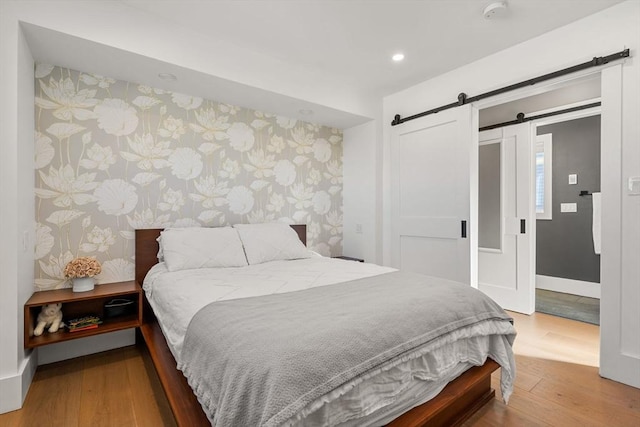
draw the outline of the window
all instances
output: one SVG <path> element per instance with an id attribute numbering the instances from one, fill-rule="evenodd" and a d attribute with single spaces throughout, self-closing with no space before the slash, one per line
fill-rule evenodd
<path id="1" fill-rule="evenodd" d="M 536 145 L 535 164 L 535 171 L 536 191 L 535 195 L 536 211 L 536 219 L 552 220 L 552 134 L 537 135 Z"/>
<path id="2" fill-rule="evenodd" d="M 536 213 L 544 213 L 545 202 L 544 197 L 544 190 L 545 186 L 544 177 L 544 151 L 537 151 L 536 154 Z"/>
<path id="3" fill-rule="evenodd" d="M 501 164 L 501 140 L 496 141 L 481 142 L 479 148 L 479 177 L 478 184 L 479 188 L 478 207 L 478 247 L 486 249 L 501 250 L 502 241 L 501 186 L 501 173 L 502 169 Z"/>

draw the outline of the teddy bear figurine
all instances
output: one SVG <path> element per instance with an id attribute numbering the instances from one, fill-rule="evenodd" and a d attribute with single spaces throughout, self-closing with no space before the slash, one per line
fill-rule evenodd
<path id="1" fill-rule="evenodd" d="M 37 325 L 33 333 L 36 336 L 41 336 L 45 328 L 50 325 L 48 331 L 52 333 L 57 332 L 61 325 L 63 316 L 61 309 L 62 305 L 60 302 L 56 304 L 47 304 L 42 307 L 41 311 L 38 315 L 37 320 Z"/>

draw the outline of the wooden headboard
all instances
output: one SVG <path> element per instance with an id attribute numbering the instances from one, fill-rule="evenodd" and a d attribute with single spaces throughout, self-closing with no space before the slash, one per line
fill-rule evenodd
<path id="1" fill-rule="evenodd" d="M 135 229 L 135 280 L 141 285 L 147 273 L 154 265 L 158 263 L 157 256 L 159 248 L 157 240 L 164 228 L 158 228 L 154 229 Z M 305 246 L 307 242 L 306 235 L 306 224 L 296 224 L 291 226 L 297 233 L 299 238 Z"/>

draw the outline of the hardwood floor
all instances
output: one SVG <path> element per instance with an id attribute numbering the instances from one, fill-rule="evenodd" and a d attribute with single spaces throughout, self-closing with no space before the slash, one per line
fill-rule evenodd
<path id="1" fill-rule="evenodd" d="M 598 377 L 599 330 L 597 326 L 538 313 L 528 316 L 512 313 L 518 332 L 515 347 L 518 372 L 514 392 L 507 406 L 501 401 L 498 370 L 491 380 L 498 396 L 466 422 L 463 426 L 512 426 L 516 427 L 537 426 L 597 426 L 640 427 L 640 390 Z M 0 427 L 59 426 L 63 427 L 104 426 L 174 426 L 175 424 L 153 367 L 146 352 L 137 347 L 129 347 L 39 367 L 22 410 L 0 415 Z"/>
<path id="2" fill-rule="evenodd" d="M 22 409 L 0 416 L 0 427 L 83 427 L 87 426 L 98 427 L 145 427 L 176 426 L 169 406 L 147 352 L 142 348 L 132 346 L 38 367 L 37 371 Z"/>
<path id="3" fill-rule="evenodd" d="M 529 316 L 511 313 L 514 318 L 518 334 L 514 348 L 516 354 L 517 372 L 515 388 L 508 405 L 502 403 L 499 387 L 499 373 L 493 374 L 492 383 L 496 391 L 496 398 L 472 417 L 464 426 L 597 426 L 640 427 L 640 390 L 598 376 L 599 354 L 599 326 L 539 313 Z"/>

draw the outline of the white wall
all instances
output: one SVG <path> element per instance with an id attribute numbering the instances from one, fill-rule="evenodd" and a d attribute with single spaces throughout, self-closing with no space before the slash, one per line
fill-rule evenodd
<path id="1" fill-rule="evenodd" d="M 16 21 L 7 18 L 5 3 L 0 3 L 0 76 L 0 145 L 0 201 L 0 233 L 2 237 L 0 247 L 0 332 L 0 413 L 20 407 L 35 368 L 35 361 L 23 348 L 23 306 L 33 290 L 33 242 L 35 227 L 35 208 L 33 195 L 34 181 L 33 165 L 34 157 L 34 109 L 33 105 L 34 89 L 33 81 L 34 77 L 33 59 Z"/>
<path id="2" fill-rule="evenodd" d="M 383 123 L 389 123 L 397 113 L 404 117 L 454 101 L 460 91 L 472 96 L 510 84 L 590 60 L 594 56 L 607 55 L 630 47 L 632 58 L 626 60 L 622 70 L 623 76 L 622 154 L 620 183 L 626 185 L 627 177 L 640 175 L 640 105 L 640 42 L 640 1 L 630 0 L 578 21 L 457 69 L 385 98 L 383 102 Z M 601 363 L 601 375 L 640 387 L 640 261 L 640 197 L 627 195 L 622 185 L 622 207 L 619 222 L 621 229 L 621 260 L 608 259 L 603 250 L 603 304 L 607 294 L 607 285 L 619 291 L 609 294 L 621 296 L 616 302 L 618 310 L 603 314 L 603 332 L 606 323 L 619 324 L 621 329 L 612 334 L 620 337 L 612 349 L 605 349 Z M 390 126 L 384 126 L 383 169 L 383 182 L 389 183 L 389 148 Z M 390 196 L 388 191 L 383 191 L 383 243 L 389 241 Z M 615 366 L 614 353 L 627 358 L 632 368 L 625 371 Z M 612 274 L 610 283 L 606 282 L 604 273 L 619 261 L 618 281 Z M 384 261 L 390 261 L 389 246 L 384 244 Z M 603 148 L 609 142 L 603 139 Z"/>
<path id="3" fill-rule="evenodd" d="M 17 316 L 18 326 L 17 343 L 18 371 L 22 377 L 22 399 L 24 399 L 35 370 L 36 363 L 29 356 L 31 352 L 24 349 L 24 337 L 22 333 L 24 314 L 22 307 L 32 294 L 32 285 L 34 278 L 33 264 L 34 260 L 35 220 L 35 199 L 27 189 L 35 188 L 35 173 L 24 166 L 33 165 L 35 156 L 34 135 L 34 106 L 32 100 L 34 96 L 34 70 L 32 57 L 24 37 L 19 33 L 18 54 L 18 73 L 17 134 L 18 138 L 17 157 L 17 221 L 18 271 Z"/>
<path id="4" fill-rule="evenodd" d="M 376 243 L 378 238 L 377 209 L 377 197 L 376 193 L 378 172 L 377 163 L 377 155 L 379 136 L 376 120 L 344 130 L 343 137 L 343 255 L 362 258 L 367 262 L 377 263 L 378 259 Z M 360 225 L 361 232 L 357 231 Z"/>

